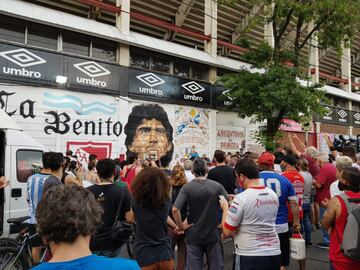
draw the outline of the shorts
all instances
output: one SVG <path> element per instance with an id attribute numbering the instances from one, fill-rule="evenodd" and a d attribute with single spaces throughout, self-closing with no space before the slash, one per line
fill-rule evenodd
<path id="1" fill-rule="evenodd" d="M 280 242 L 281 258 L 281 266 L 289 266 L 290 250 L 290 233 L 289 231 L 287 232 L 278 234 Z"/>
<path id="2" fill-rule="evenodd" d="M 41 235 L 37 235 L 31 238 L 33 235 L 37 234 L 36 228 L 36 224 L 28 224 L 27 226 L 30 238 L 30 246 L 33 247 L 40 247 L 42 244 L 42 240 L 40 236 Z"/>
<path id="3" fill-rule="evenodd" d="M 233 267 L 233 270 L 279 270 L 280 268 L 281 255 L 269 256 L 248 256 L 236 255 L 235 260 Z"/>

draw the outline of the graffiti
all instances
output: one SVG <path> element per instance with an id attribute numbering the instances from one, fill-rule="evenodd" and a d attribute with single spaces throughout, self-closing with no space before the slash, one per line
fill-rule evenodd
<path id="1" fill-rule="evenodd" d="M 175 111 L 175 122 L 176 130 L 175 134 L 174 143 L 177 147 L 177 154 L 182 157 L 186 157 L 190 156 L 193 145 L 197 145 L 197 152 L 209 155 L 209 118 L 208 111 L 204 109 L 191 108 L 183 107 L 178 107 Z"/>
<path id="2" fill-rule="evenodd" d="M 20 111 L 20 115 L 24 118 L 29 118 L 27 117 L 35 118 L 34 111 L 34 107 L 35 101 L 33 101 L 28 99 L 26 100 L 21 102 L 19 107 Z M 5 112 L 10 116 L 16 114 L 17 110 L 16 108 L 15 110 L 8 112 L 10 111 L 7 111 L 9 97 L 16 93 L 15 92 L 11 93 L 9 93 L 5 91 L 1 91 L 0 94 L 0 105 L 2 110 L 3 108 Z M 5 101 L 4 99 L 5 96 Z"/>
<path id="3" fill-rule="evenodd" d="M 110 104 L 108 105 L 104 103 L 99 101 L 88 103 L 87 104 L 82 102 L 81 98 L 71 95 L 63 95 L 59 96 L 55 95 L 45 92 L 44 94 L 44 98 L 43 104 L 49 107 L 59 109 L 57 108 L 69 109 L 73 109 L 77 114 L 82 115 L 87 115 L 93 113 L 100 113 L 108 115 L 113 115 L 116 111 L 116 104 Z"/>
<path id="4" fill-rule="evenodd" d="M 71 124 L 71 118 L 68 114 L 64 112 L 60 113 L 60 114 L 54 111 L 45 112 L 45 114 L 52 116 L 52 119 L 46 117 L 45 122 L 50 125 L 44 126 L 44 130 L 46 134 L 51 134 L 51 131 L 55 133 L 61 134 L 65 134 L 71 131 L 77 135 L 83 134 L 88 135 L 103 135 L 103 128 L 106 128 L 106 135 L 110 136 L 113 134 L 118 137 L 122 134 L 122 125 L 120 121 L 114 122 L 112 121 L 111 117 L 104 121 L 101 118 L 96 121 L 84 121 L 77 119 Z"/>
<path id="5" fill-rule="evenodd" d="M 173 154 L 173 128 L 169 121 L 168 116 L 164 109 L 160 106 L 156 104 L 141 104 L 132 108 L 132 112 L 129 114 L 128 121 L 124 129 L 126 135 L 125 144 L 128 153 L 131 152 L 139 154 L 141 159 L 148 157 L 156 157 L 156 159 L 166 155 L 171 159 Z"/>
<path id="6" fill-rule="evenodd" d="M 240 148 L 245 148 L 245 128 L 243 127 L 234 127 L 220 126 L 217 130 L 217 135 L 216 139 L 217 145 L 217 149 L 220 149 L 226 152 L 234 152 L 239 151 Z"/>

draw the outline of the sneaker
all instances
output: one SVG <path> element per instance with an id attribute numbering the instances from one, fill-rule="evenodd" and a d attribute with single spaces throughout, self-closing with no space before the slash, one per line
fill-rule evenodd
<path id="1" fill-rule="evenodd" d="M 313 223 L 312 225 L 312 232 L 315 232 L 317 230 L 315 225 Z"/>
<path id="2" fill-rule="evenodd" d="M 319 243 L 315 246 L 322 249 L 329 249 L 329 244 L 323 243 Z"/>

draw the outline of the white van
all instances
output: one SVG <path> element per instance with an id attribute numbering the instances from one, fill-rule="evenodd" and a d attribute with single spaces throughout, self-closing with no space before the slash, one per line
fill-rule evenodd
<path id="1" fill-rule="evenodd" d="M 10 226 L 6 221 L 10 218 L 13 218 L 28 215 L 28 209 L 26 185 L 27 179 L 29 176 L 36 172 L 36 171 L 42 163 L 42 153 L 47 150 L 45 147 L 23 132 L 16 122 L 2 110 L 0 110 L 0 176 L 6 175 L 5 176 L 11 183 L 4 189 L 0 189 L 0 237 L 7 237 L 11 234 L 17 232 L 15 227 Z"/>

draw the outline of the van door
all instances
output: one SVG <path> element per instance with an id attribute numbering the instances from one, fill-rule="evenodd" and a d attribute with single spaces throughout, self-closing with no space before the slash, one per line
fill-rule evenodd
<path id="1" fill-rule="evenodd" d="M 6 139 L 5 132 L 2 130 L 0 130 L 0 176 L 4 176 L 5 174 L 5 162 L 4 164 L 5 156 L 5 143 L 6 145 L 5 137 Z M 4 230 L 5 208 L 4 210 L 5 200 L 5 189 L 0 189 L 0 236 L 3 234 Z"/>
<path id="2" fill-rule="evenodd" d="M 11 218 L 23 216 L 28 215 L 28 210 L 29 208 L 27 200 L 27 187 L 26 183 L 29 176 L 40 171 L 42 164 L 42 150 L 32 149 L 26 147 L 20 146 L 11 146 L 11 170 L 10 193 L 10 202 L 9 217 Z M 15 228 L 10 227 L 10 234 L 16 233 Z"/>

